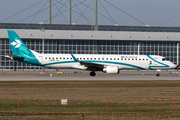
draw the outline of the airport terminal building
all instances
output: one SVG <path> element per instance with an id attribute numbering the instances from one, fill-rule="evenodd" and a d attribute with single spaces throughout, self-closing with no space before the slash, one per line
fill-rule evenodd
<path id="1" fill-rule="evenodd" d="M 121 54 L 128 55 L 132 54 L 141 55 L 160 55 L 165 57 L 176 64 L 180 62 L 180 27 L 162 27 L 140 26 L 110 26 L 98 25 L 98 31 L 94 31 L 94 25 L 71 25 L 49 24 L 29 24 L 7 23 L 0 23 L 0 71 L 11 71 L 15 70 L 22 71 L 41 71 L 42 67 L 19 62 L 11 60 L 4 58 L 4 55 L 11 54 L 11 51 L 8 37 L 7 30 L 14 30 L 29 48 L 36 51 L 40 53 L 61 54 L 67 54 L 71 53 L 76 54 Z"/>

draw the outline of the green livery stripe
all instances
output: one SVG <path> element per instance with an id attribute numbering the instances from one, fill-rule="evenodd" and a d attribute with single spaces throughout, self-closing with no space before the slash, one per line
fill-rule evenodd
<path id="1" fill-rule="evenodd" d="M 74 61 L 65 61 L 61 62 L 56 62 L 44 64 L 42 65 L 45 66 L 52 65 L 59 64 L 72 63 L 77 63 Z"/>
<path id="2" fill-rule="evenodd" d="M 88 62 L 92 62 L 93 63 L 94 62 L 99 63 L 103 63 L 107 64 L 105 63 L 113 64 L 122 65 L 132 67 L 139 69 L 145 70 L 146 69 L 135 65 L 124 63 L 118 62 L 104 61 L 85 61 Z"/>
<path id="3" fill-rule="evenodd" d="M 146 56 L 155 62 L 159 63 L 160 64 L 164 66 L 150 66 L 149 64 L 149 69 L 151 70 L 155 70 L 152 68 L 164 67 L 162 68 L 167 67 L 169 67 L 169 65 L 167 65 L 158 61 L 154 59 L 149 55 L 146 55 Z"/>
<path id="4" fill-rule="evenodd" d="M 124 63 L 118 62 L 104 61 L 97 61 L 91 60 L 93 61 L 87 60 L 86 62 L 86 60 L 83 62 L 95 63 L 99 63 L 104 64 L 102 63 L 107 64 L 107 63 L 111 64 L 122 65 L 131 67 L 143 70 L 144 70 L 146 69 L 135 65 Z M 53 65 L 58 64 L 71 63 L 76 63 L 76 61 L 65 61 L 61 62 L 55 62 L 51 63 L 43 64 L 43 66 Z"/>

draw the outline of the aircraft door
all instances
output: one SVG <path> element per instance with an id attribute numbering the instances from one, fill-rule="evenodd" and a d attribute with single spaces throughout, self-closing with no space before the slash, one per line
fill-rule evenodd
<path id="1" fill-rule="evenodd" d="M 38 59 L 40 63 L 43 63 L 43 56 L 39 56 Z"/>
<path id="2" fill-rule="evenodd" d="M 157 65 L 157 62 L 153 61 L 153 65 Z M 155 58 L 153 59 L 157 61 L 158 59 L 159 58 Z"/>

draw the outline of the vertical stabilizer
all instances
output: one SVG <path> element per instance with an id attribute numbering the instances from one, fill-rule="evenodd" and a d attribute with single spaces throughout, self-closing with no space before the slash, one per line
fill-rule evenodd
<path id="1" fill-rule="evenodd" d="M 36 57 L 31 51 L 24 43 L 16 33 L 16 32 L 12 30 L 8 30 L 7 33 L 8 31 L 9 40 L 12 52 L 13 55 L 17 57 L 15 57 L 12 59 L 17 60 L 19 61 L 28 63 L 36 65 L 41 65 L 41 64 Z M 17 55 L 18 56 L 20 57 L 18 59 Z M 23 58 L 23 59 L 21 58 L 22 56 Z"/>
<path id="2" fill-rule="evenodd" d="M 12 52 L 12 54 L 17 56 L 24 57 L 28 57 L 26 56 L 33 57 L 35 56 L 33 54 L 29 49 L 20 38 L 15 32 L 16 31 L 10 30 L 6 31 L 8 32 L 9 39 Z"/>

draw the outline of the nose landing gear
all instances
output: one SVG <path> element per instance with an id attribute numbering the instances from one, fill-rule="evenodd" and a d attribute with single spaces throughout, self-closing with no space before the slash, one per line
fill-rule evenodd
<path id="1" fill-rule="evenodd" d="M 157 70 L 156 75 L 156 76 L 160 76 L 160 74 L 161 70 Z"/>
<path id="2" fill-rule="evenodd" d="M 93 70 L 91 73 L 90 71 L 90 76 L 95 76 L 96 74 Z"/>
<path id="3" fill-rule="evenodd" d="M 157 73 L 156 76 L 160 76 L 160 73 Z"/>

